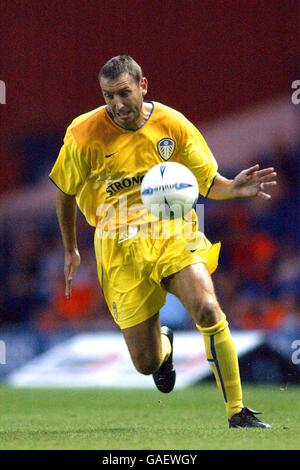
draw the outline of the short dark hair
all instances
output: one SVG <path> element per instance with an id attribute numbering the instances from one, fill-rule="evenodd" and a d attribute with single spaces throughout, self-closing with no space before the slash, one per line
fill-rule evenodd
<path id="1" fill-rule="evenodd" d="M 104 65 L 100 71 L 98 76 L 99 80 L 102 78 L 107 78 L 113 80 L 117 78 L 123 73 L 127 73 L 135 79 L 136 83 L 139 83 L 143 76 L 142 68 L 135 62 L 133 58 L 127 55 L 120 55 L 112 58 Z"/>

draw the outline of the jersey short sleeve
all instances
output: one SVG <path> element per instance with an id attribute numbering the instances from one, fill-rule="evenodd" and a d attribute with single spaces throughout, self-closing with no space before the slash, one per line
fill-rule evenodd
<path id="1" fill-rule="evenodd" d="M 202 196 L 207 196 L 217 172 L 218 166 L 216 161 L 204 138 L 195 126 L 186 120 L 183 133 L 183 146 L 182 163 L 186 166 L 193 172 L 197 179 L 199 187 L 199 191 Z"/>
<path id="2" fill-rule="evenodd" d="M 58 188 L 68 195 L 77 195 L 88 174 L 89 168 L 88 162 L 87 162 L 83 153 L 78 146 L 75 140 L 71 129 L 68 128 L 64 139 L 64 143 L 49 176 L 51 180 L 55 183 Z"/>

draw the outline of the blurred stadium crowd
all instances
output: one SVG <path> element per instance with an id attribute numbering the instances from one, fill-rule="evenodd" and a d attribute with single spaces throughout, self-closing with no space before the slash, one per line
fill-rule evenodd
<path id="1" fill-rule="evenodd" d="M 205 222 L 205 231 L 211 242 L 221 240 L 222 246 L 219 268 L 213 276 L 218 297 L 223 308 L 230 320 L 233 328 L 275 330 L 279 328 L 290 330 L 300 326 L 300 261 L 299 220 L 300 194 L 300 146 L 292 148 L 279 144 L 270 154 L 264 153 L 253 158 L 253 163 L 274 166 L 279 176 L 279 183 L 273 194 L 271 201 L 230 201 L 220 202 L 205 200 Z M 42 332 L 55 331 L 66 328 L 87 329 L 108 329 L 115 328 L 98 285 L 93 249 L 93 229 L 88 226 L 81 215 L 78 219 L 78 235 L 82 264 L 75 281 L 72 300 L 67 302 L 64 295 L 63 249 L 53 206 L 53 211 L 38 219 L 25 215 L 12 223 L 1 222 L 0 235 L 1 258 L 0 263 L 1 284 L 0 289 L 0 327 L 9 327 L 13 325 L 32 325 Z M 47 174 L 56 156 L 56 146 L 49 145 L 48 157 L 42 167 L 36 166 L 42 145 L 45 153 L 45 142 L 29 141 L 28 153 L 33 156 L 31 162 L 27 159 L 24 184 L 34 184 Z M 164 321 L 175 328 L 189 328 L 193 324 L 184 309 L 169 296 L 163 312 Z M 234 176 L 236 169 L 230 174 L 226 170 L 226 177 Z"/>

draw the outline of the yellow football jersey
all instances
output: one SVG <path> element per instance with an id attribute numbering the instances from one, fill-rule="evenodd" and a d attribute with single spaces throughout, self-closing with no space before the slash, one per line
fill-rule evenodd
<path id="1" fill-rule="evenodd" d="M 106 219 L 110 207 L 116 208 L 122 199 L 126 200 L 127 207 L 136 207 L 140 209 L 127 212 L 127 223 L 140 219 L 147 213 L 141 203 L 140 190 L 142 178 L 150 168 L 159 163 L 167 161 L 172 161 L 180 163 L 186 166 L 193 172 L 197 179 L 200 193 L 205 196 L 208 191 L 217 172 L 217 164 L 203 137 L 193 124 L 180 113 L 168 107 L 157 102 L 150 102 L 152 106 L 152 111 L 146 123 L 137 130 L 127 130 L 118 126 L 110 117 L 105 105 L 76 118 L 67 129 L 64 142 L 50 175 L 54 183 L 66 194 L 76 196 L 77 203 L 89 224 L 96 227 L 102 221 Z"/>

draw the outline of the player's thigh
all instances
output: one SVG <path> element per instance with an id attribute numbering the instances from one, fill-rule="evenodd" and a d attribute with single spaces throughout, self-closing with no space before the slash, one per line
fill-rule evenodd
<path id="1" fill-rule="evenodd" d="M 195 322 L 200 324 L 207 322 L 213 324 L 221 318 L 222 314 L 220 307 L 217 300 L 212 280 L 204 263 L 199 263 L 190 265 L 178 272 L 164 279 L 163 284 L 168 291 L 178 297 L 192 316 Z M 202 326 L 210 326 L 204 324 Z"/>
<path id="2" fill-rule="evenodd" d="M 122 332 L 128 348 L 133 363 L 137 369 L 143 373 L 151 373 L 156 369 L 159 364 L 161 356 L 161 338 L 159 314 L 158 313 L 137 325 L 128 328 L 122 329 Z"/>

